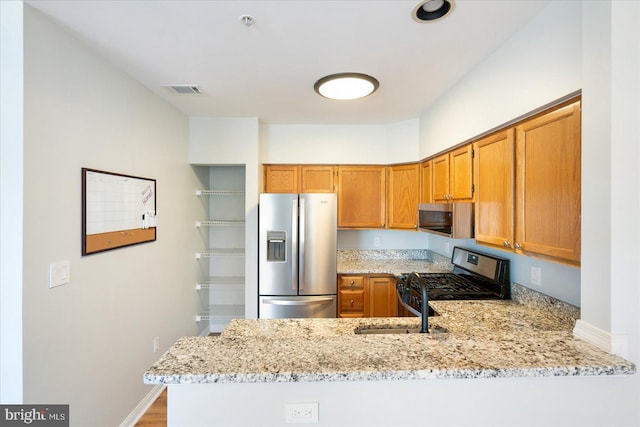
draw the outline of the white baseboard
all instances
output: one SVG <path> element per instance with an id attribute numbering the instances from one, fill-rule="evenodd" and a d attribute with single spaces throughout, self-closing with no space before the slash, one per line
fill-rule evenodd
<path id="1" fill-rule="evenodd" d="M 586 322 L 579 318 L 576 322 L 573 332 L 575 336 L 584 340 L 610 353 L 611 353 L 611 334 Z"/>
<path id="2" fill-rule="evenodd" d="M 588 323 L 580 319 L 577 319 L 573 332 L 576 337 L 584 340 L 612 354 L 615 354 L 624 358 L 628 358 L 628 336 L 624 334 L 612 334 Z"/>
<path id="3" fill-rule="evenodd" d="M 153 388 L 134 409 L 120 425 L 119 427 L 134 427 L 135 425 L 142 417 L 166 387 L 166 385 L 158 384 L 153 387 Z"/>

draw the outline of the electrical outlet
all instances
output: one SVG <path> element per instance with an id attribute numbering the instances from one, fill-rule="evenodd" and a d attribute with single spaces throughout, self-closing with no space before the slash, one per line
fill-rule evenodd
<path id="1" fill-rule="evenodd" d="M 540 286 L 541 284 L 541 268 L 532 266 L 531 269 L 531 283 L 534 285 Z"/>
<path id="2" fill-rule="evenodd" d="M 374 247 L 379 247 L 381 243 L 380 241 L 380 237 L 379 236 L 375 236 L 374 239 Z"/>
<path id="3" fill-rule="evenodd" d="M 318 402 L 299 402 L 295 403 L 285 403 L 285 423 L 318 423 L 319 418 L 318 409 L 319 407 Z"/>
<path id="4" fill-rule="evenodd" d="M 160 345 L 159 341 L 159 337 L 157 335 L 153 340 L 153 352 L 156 353 L 159 349 L 159 345 Z"/>

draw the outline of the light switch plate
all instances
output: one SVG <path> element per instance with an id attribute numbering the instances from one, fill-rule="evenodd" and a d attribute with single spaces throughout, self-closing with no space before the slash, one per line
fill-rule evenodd
<path id="1" fill-rule="evenodd" d="M 53 288 L 59 286 L 68 284 L 70 281 L 70 263 L 67 259 L 63 261 L 55 262 L 50 264 L 49 275 L 49 288 Z"/>

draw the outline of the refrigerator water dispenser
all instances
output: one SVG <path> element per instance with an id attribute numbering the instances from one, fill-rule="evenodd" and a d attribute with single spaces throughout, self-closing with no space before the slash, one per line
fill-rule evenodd
<path id="1" fill-rule="evenodd" d="M 283 231 L 267 231 L 267 261 L 272 262 L 286 262 L 286 233 Z"/>

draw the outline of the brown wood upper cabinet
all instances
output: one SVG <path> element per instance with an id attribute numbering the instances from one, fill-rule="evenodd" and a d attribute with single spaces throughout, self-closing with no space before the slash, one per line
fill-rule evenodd
<path id="1" fill-rule="evenodd" d="M 301 193 L 331 193 L 335 192 L 334 177 L 335 179 L 336 168 L 333 166 L 322 165 L 318 166 L 315 165 L 301 166 Z"/>
<path id="2" fill-rule="evenodd" d="M 386 203 L 385 197 L 386 181 L 386 166 L 338 166 L 338 228 L 385 228 Z"/>
<path id="3" fill-rule="evenodd" d="M 264 165 L 263 169 L 264 175 L 264 192 L 269 193 L 298 193 L 300 186 L 300 167 L 297 165 Z"/>
<path id="4" fill-rule="evenodd" d="M 474 193 L 473 180 L 473 144 L 468 144 L 432 159 L 433 199 L 436 202 L 465 201 L 469 201 L 473 200 Z"/>
<path id="5" fill-rule="evenodd" d="M 398 165 L 387 167 L 387 228 L 402 229 L 417 229 L 418 212 L 417 207 L 419 199 L 419 176 L 420 170 L 418 164 L 414 164 Z"/>
<path id="6" fill-rule="evenodd" d="M 581 197 L 581 102 L 577 101 L 526 121 L 515 128 L 516 136 L 516 223 L 515 248 L 524 252 L 535 253 L 578 263 L 580 259 Z"/>
<path id="7" fill-rule="evenodd" d="M 580 101 L 564 104 L 550 111 L 543 113 L 516 126 L 486 137 L 476 142 L 475 167 L 475 180 L 477 184 L 476 205 L 476 240 L 480 243 L 493 245 L 533 255 L 539 255 L 574 264 L 580 261 L 580 189 L 581 168 Z"/>
<path id="8" fill-rule="evenodd" d="M 420 163 L 420 194 L 419 203 L 433 203 L 432 174 L 433 164 L 432 160 L 426 160 Z"/>
<path id="9" fill-rule="evenodd" d="M 514 243 L 515 171 L 515 152 L 514 129 L 511 128 L 486 137 L 476 141 L 475 156 L 475 181 L 477 185 L 475 197 L 475 238 L 477 242 L 503 247 L 508 249 L 513 248 Z"/>
<path id="10" fill-rule="evenodd" d="M 334 177 L 335 179 L 335 167 L 331 165 L 264 165 L 264 191 L 270 193 L 330 193 L 335 192 Z"/>

